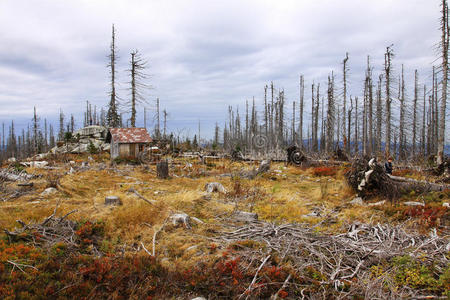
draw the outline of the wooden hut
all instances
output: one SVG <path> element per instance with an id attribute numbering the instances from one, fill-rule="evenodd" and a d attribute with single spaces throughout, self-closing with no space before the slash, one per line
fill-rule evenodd
<path id="1" fill-rule="evenodd" d="M 106 141 L 110 143 L 110 147 L 111 159 L 114 159 L 118 157 L 131 157 L 136 158 L 140 152 L 144 150 L 144 147 L 148 144 L 152 142 L 152 139 L 145 128 L 110 128 L 107 136 Z"/>

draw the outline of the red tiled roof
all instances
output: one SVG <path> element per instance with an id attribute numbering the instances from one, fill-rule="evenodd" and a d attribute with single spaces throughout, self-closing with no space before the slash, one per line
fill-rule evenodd
<path id="1" fill-rule="evenodd" d="M 114 141 L 120 143 L 148 143 L 152 142 L 152 140 L 147 131 L 145 128 L 110 128 L 109 130 L 111 134 Z"/>

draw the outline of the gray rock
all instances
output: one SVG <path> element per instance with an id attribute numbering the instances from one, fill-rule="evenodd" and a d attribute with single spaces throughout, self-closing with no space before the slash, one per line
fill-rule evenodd
<path id="1" fill-rule="evenodd" d="M 248 212 L 242 211 L 236 211 L 234 214 L 234 219 L 236 219 L 238 221 L 246 222 L 250 222 L 257 221 L 258 219 L 258 215 L 255 213 Z"/>
<path id="2" fill-rule="evenodd" d="M 450 207 L 450 204 L 447 202 L 445 202 L 441 205 L 444 207 Z"/>
<path id="3" fill-rule="evenodd" d="M 221 193 L 225 193 L 227 192 L 226 190 L 221 183 L 215 182 L 210 182 L 212 183 L 207 183 L 205 186 L 206 192 L 209 193 L 217 192 Z"/>
<path id="4" fill-rule="evenodd" d="M 121 200 L 118 196 L 106 196 L 105 199 L 105 205 L 121 205 L 123 204 Z"/>
<path id="5" fill-rule="evenodd" d="M 106 138 L 107 128 L 105 127 L 96 125 L 92 125 L 80 129 L 74 132 L 73 135 L 75 137 L 79 135 L 80 137 L 87 136 L 94 136 L 96 135 L 104 138 L 105 136 Z"/>
<path id="6" fill-rule="evenodd" d="M 46 189 L 39 195 L 44 196 L 45 196 L 53 194 L 57 192 L 57 189 L 52 187 L 50 187 Z"/>
<path id="7" fill-rule="evenodd" d="M 15 157 L 10 157 L 12 158 L 8 158 L 7 162 L 13 163 L 17 161 Z"/>
<path id="8" fill-rule="evenodd" d="M 350 204 L 359 205 L 364 205 L 364 203 L 361 197 L 357 197 L 355 198 L 349 202 Z"/>
<path id="9" fill-rule="evenodd" d="M 189 215 L 188 215 L 184 213 L 177 213 L 170 216 L 170 220 L 171 220 L 173 225 L 176 226 L 183 225 L 187 228 L 191 228 Z"/>
<path id="10" fill-rule="evenodd" d="M 208 300 L 206 298 L 202 297 L 196 297 L 194 298 L 190 300 Z"/>

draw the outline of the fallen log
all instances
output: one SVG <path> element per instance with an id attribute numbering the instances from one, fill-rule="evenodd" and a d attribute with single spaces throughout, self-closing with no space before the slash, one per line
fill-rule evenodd
<path id="1" fill-rule="evenodd" d="M 35 175 L 29 174 L 28 174 L 24 172 L 17 173 L 5 170 L 1 170 L 3 171 L 0 171 L 0 179 L 6 181 L 27 181 L 36 177 Z"/>

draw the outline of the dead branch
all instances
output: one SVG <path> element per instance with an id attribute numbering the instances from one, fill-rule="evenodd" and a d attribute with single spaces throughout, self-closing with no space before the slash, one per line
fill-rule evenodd
<path id="1" fill-rule="evenodd" d="M 146 198 L 139 193 L 133 188 L 131 188 L 127 190 L 129 191 L 127 192 L 133 193 L 139 198 L 152 205 L 156 204 L 157 202 L 153 200 L 150 200 Z"/>

